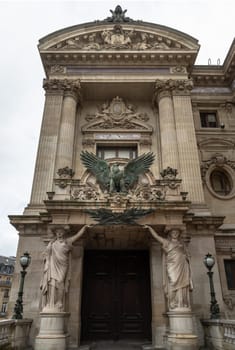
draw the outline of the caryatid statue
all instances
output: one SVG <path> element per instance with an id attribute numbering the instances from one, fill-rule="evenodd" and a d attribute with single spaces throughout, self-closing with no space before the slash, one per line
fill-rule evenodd
<path id="1" fill-rule="evenodd" d="M 188 252 L 185 245 L 180 238 L 181 231 L 178 229 L 172 229 L 169 231 L 168 238 L 166 239 L 160 236 L 151 226 L 145 225 L 145 226 L 149 231 L 154 238 L 161 243 L 164 254 L 165 259 L 164 264 L 164 288 L 168 301 L 169 311 L 180 309 L 191 309 L 190 302 L 190 297 L 189 293 L 193 288 L 190 265 L 189 256 Z"/>
<path id="2" fill-rule="evenodd" d="M 64 298 L 65 294 L 68 290 L 70 277 L 70 252 L 72 248 L 74 242 L 78 240 L 85 232 L 89 226 L 85 225 L 73 236 L 65 239 L 65 228 L 59 227 L 55 229 L 56 237 L 50 241 L 45 250 L 43 254 L 44 262 L 44 267 L 43 276 L 40 287 L 42 294 L 42 305 L 43 311 L 47 311 L 51 310 L 58 311 L 64 311 Z"/>

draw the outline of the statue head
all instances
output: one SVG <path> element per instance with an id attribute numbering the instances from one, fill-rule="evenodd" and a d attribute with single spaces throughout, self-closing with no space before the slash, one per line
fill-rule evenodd
<path id="1" fill-rule="evenodd" d="M 64 239 L 65 233 L 65 232 L 64 228 L 57 228 L 55 231 L 57 239 L 61 240 Z"/>
<path id="2" fill-rule="evenodd" d="M 178 240 L 180 239 L 181 231 L 181 230 L 177 228 L 172 228 L 174 229 L 170 229 L 168 232 L 168 235 L 170 239 Z"/>
<path id="3" fill-rule="evenodd" d="M 51 228 L 52 233 L 54 234 L 54 238 L 58 239 L 59 240 L 64 240 L 65 238 L 66 232 L 70 231 L 69 230 L 69 226 L 67 225 L 63 226 L 59 225 L 52 225 Z"/>

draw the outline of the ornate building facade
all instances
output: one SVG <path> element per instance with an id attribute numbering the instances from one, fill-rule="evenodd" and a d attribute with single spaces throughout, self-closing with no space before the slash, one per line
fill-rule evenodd
<path id="1" fill-rule="evenodd" d="M 24 315 L 33 319 L 30 342 L 40 349 L 43 342 L 40 330 L 40 318 L 49 317 L 39 313 L 43 309 L 41 283 L 44 266 L 43 252 L 58 228 L 66 231 L 68 241 L 85 225 L 90 225 L 74 244 L 69 257 L 69 286 L 64 293 L 64 317 L 69 336 L 64 335 L 66 345 L 75 348 L 94 340 L 114 339 L 136 339 L 150 342 L 153 347 L 162 347 L 165 343 L 181 341 L 196 346 L 203 344 L 203 332 L 200 319 L 209 317 L 210 297 L 208 279 L 203 261 L 204 256 L 209 252 L 216 257 L 213 280 L 222 318 L 235 318 L 235 200 L 235 79 L 235 43 L 233 42 L 222 66 L 196 66 L 195 62 L 200 46 L 195 38 L 171 28 L 156 24 L 132 20 L 118 7 L 104 20 L 62 29 L 41 39 L 38 46 L 46 77 L 43 83 L 45 91 L 45 104 L 31 198 L 22 215 L 9 217 L 19 233 L 18 257 L 26 250 L 30 252 L 32 259 L 26 281 Z M 176 229 L 181 232 L 182 241 L 190 255 L 190 272 L 194 286 L 190 295 L 190 305 L 176 308 L 169 306 L 169 296 L 164 289 L 164 270 L 167 265 L 159 241 L 154 238 L 146 225 L 150 226 L 166 241 L 168 231 Z M 12 306 L 17 294 L 19 267 L 17 264 L 13 283 Z M 134 162 L 135 181 L 130 182 L 124 175 Z M 148 165 L 139 171 L 136 164 L 140 158 L 141 167 L 146 156 L 152 157 Z M 111 180 L 115 165 L 120 175 Z M 108 173 L 102 172 L 106 165 Z"/>
<path id="2" fill-rule="evenodd" d="M 0 317 L 5 318 L 7 317 L 8 313 L 8 305 L 11 287 L 13 274 L 14 272 L 15 258 L 13 257 L 8 257 L 0 256 Z"/>

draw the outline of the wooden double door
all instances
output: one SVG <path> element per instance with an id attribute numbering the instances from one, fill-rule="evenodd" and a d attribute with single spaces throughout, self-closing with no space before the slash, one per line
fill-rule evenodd
<path id="1" fill-rule="evenodd" d="M 100 250 L 92 251 L 85 251 L 84 262 L 82 305 L 82 341 L 95 340 L 103 340 L 110 339 L 114 340 L 123 339 L 151 339 L 151 306 L 150 287 L 149 256 L 148 251 L 98 251 Z"/>

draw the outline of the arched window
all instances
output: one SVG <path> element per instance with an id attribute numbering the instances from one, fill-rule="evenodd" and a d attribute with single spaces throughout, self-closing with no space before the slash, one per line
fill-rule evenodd
<path id="1" fill-rule="evenodd" d="M 217 169 L 211 172 L 210 179 L 211 186 L 214 192 L 219 195 L 224 196 L 228 195 L 231 191 L 232 187 L 231 185 L 231 181 L 228 175 L 222 170 L 219 170 Z"/>

